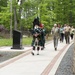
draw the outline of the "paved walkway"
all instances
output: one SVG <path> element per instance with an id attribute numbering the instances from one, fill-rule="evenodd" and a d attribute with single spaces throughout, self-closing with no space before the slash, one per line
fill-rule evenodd
<path id="1" fill-rule="evenodd" d="M 53 41 L 51 41 L 46 44 L 46 48 L 44 50 L 40 51 L 40 55 L 37 55 L 35 51 L 35 55 L 33 57 L 30 52 L 31 52 L 31 47 L 23 48 L 25 49 L 22 49 L 26 51 L 22 54 L 18 56 L 8 60 L 2 63 L 0 63 L 0 75 L 54 75 L 63 57 L 67 51 L 68 49 L 73 43 L 72 40 L 70 44 L 65 44 L 65 42 L 61 43 L 59 41 L 58 49 L 59 50 L 55 51 L 53 45 Z M 8 48 L 6 46 L 6 49 L 5 48 L 1 48 L 1 50 L 5 50 L 9 49 L 7 50 L 10 50 L 11 52 L 12 48 L 11 50 L 9 46 Z M 17 51 L 21 51 L 23 50 L 19 50 Z M 13 51 L 15 51 L 14 49 Z"/>

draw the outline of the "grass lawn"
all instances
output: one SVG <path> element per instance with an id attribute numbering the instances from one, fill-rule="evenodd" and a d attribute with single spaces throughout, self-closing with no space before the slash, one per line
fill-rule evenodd
<path id="1" fill-rule="evenodd" d="M 13 42 L 13 39 L 2 39 L 1 37 L 0 42 L 0 46 L 12 46 Z M 32 40 L 32 37 L 26 37 L 28 38 L 23 38 L 22 40 L 22 44 L 25 45 L 30 45 Z"/>
<path id="2" fill-rule="evenodd" d="M 6 39 L 0 38 L 0 46 L 12 46 L 13 42 L 13 39 Z M 32 37 L 24 37 L 22 40 L 22 45 L 31 45 L 32 39 Z M 50 41 L 52 39 L 51 35 L 50 37 L 46 38 L 46 41 Z"/>

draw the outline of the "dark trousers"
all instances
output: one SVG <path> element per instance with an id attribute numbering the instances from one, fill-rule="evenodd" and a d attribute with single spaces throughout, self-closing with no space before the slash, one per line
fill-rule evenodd
<path id="1" fill-rule="evenodd" d="M 43 38 L 39 41 L 41 42 L 41 45 L 44 49 L 45 45 L 45 38 Z"/>
<path id="2" fill-rule="evenodd" d="M 60 41 L 62 41 L 63 43 L 64 38 L 64 34 L 62 33 L 60 33 Z"/>
<path id="3" fill-rule="evenodd" d="M 70 34 L 71 38 L 72 39 L 73 39 L 73 35 L 75 34 Z"/>
<path id="4" fill-rule="evenodd" d="M 65 38 L 66 44 L 69 44 L 70 42 L 70 32 L 65 32 Z"/>

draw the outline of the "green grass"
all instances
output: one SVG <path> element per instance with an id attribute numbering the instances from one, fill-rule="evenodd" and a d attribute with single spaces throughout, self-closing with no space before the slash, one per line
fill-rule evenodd
<path id="1" fill-rule="evenodd" d="M 12 46 L 13 42 L 13 39 L 6 39 L 0 38 L 0 46 Z M 24 37 L 22 40 L 22 45 L 31 45 L 32 39 L 32 37 Z M 48 36 L 50 37 L 46 38 L 46 41 L 50 41 L 52 38 L 52 36 Z"/>
<path id="2" fill-rule="evenodd" d="M 2 39 L 1 37 L 0 42 L 0 46 L 12 46 L 13 42 L 13 40 L 11 39 Z M 22 40 L 22 44 L 25 45 L 30 45 L 32 41 L 32 37 L 26 37 L 28 38 L 23 38 Z"/>
<path id="3" fill-rule="evenodd" d="M 0 39 L 0 46 L 11 46 L 12 44 L 12 39 Z"/>
<path id="4" fill-rule="evenodd" d="M 31 45 L 32 39 L 32 37 L 26 37 L 28 38 L 23 38 L 22 42 L 24 46 L 25 45 Z"/>

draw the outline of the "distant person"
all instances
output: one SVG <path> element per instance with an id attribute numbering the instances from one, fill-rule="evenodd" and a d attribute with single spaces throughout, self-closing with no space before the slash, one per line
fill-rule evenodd
<path id="1" fill-rule="evenodd" d="M 57 49 L 58 44 L 59 32 L 59 27 L 57 27 L 57 24 L 54 24 L 54 26 L 51 31 L 53 35 L 54 47 L 56 51 Z"/>
<path id="2" fill-rule="evenodd" d="M 59 29 L 60 31 L 60 42 L 63 42 L 64 40 L 64 27 L 61 25 Z"/>
<path id="3" fill-rule="evenodd" d="M 70 32 L 71 39 L 72 41 L 74 36 L 74 32 L 75 30 L 73 26 L 72 25 Z"/>
<path id="4" fill-rule="evenodd" d="M 44 27 L 44 24 L 40 24 L 41 32 L 41 48 L 42 46 L 41 50 L 43 50 L 45 47 L 45 41 L 46 31 Z"/>
<path id="5" fill-rule="evenodd" d="M 71 29 L 69 25 L 65 25 L 64 29 L 65 33 L 65 38 L 66 44 L 69 44 L 70 42 L 70 31 Z"/>

